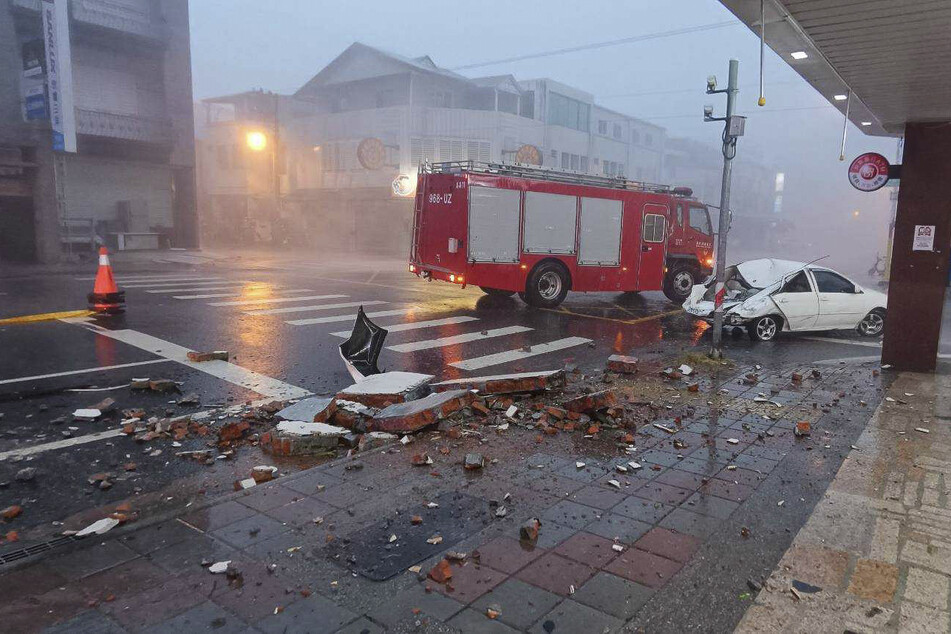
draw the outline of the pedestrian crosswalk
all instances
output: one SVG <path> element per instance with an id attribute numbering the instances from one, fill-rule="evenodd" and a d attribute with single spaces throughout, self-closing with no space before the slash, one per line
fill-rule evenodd
<path id="1" fill-rule="evenodd" d="M 402 355 L 438 351 L 435 358 L 456 370 L 473 371 L 523 360 L 588 344 L 590 340 L 580 336 L 530 343 L 540 337 L 532 327 L 518 324 L 493 324 L 493 328 L 483 329 L 477 324 L 482 317 L 466 314 L 444 314 L 451 311 L 460 312 L 458 306 L 410 303 L 380 310 L 370 310 L 364 313 L 388 331 L 387 350 Z M 205 305 L 219 309 L 232 309 L 250 317 L 266 319 L 276 317 L 290 328 L 319 327 L 328 324 L 353 324 L 358 307 L 370 308 L 390 304 L 387 300 L 353 297 L 347 294 L 316 294 L 313 289 L 284 287 L 268 282 L 230 279 L 219 276 L 169 275 L 133 276 L 119 279 L 120 288 L 146 293 L 156 298 L 180 301 L 221 300 L 207 301 Z M 324 335 L 340 339 L 349 338 L 351 330 L 339 330 Z M 428 333 L 430 338 L 418 339 Z"/>

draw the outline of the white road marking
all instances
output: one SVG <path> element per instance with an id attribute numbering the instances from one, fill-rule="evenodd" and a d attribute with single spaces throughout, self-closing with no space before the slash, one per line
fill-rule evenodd
<path id="1" fill-rule="evenodd" d="M 545 343 L 532 345 L 529 352 L 521 349 L 511 350 L 451 363 L 448 365 L 465 370 L 474 370 L 505 363 L 589 343 L 590 339 L 579 337 L 571 337 Z"/>
<path id="2" fill-rule="evenodd" d="M 242 284 L 238 281 L 233 284 L 227 284 L 224 286 L 183 286 L 168 288 L 160 288 L 144 292 L 160 295 L 164 293 L 190 293 L 194 291 L 237 291 L 247 287 L 258 288 L 260 285 Z M 145 286 L 141 288 L 153 288 L 150 286 Z M 129 288 L 127 285 L 125 288 Z"/>
<path id="3" fill-rule="evenodd" d="M 182 292 L 205 291 L 236 290 L 244 288 L 265 288 L 269 285 L 259 283 L 253 284 L 247 284 L 239 282 L 229 283 L 220 282 L 218 283 L 211 283 L 205 286 L 195 286 L 191 285 L 154 288 L 150 286 L 140 288 L 151 289 L 144 292 L 154 294 L 166 294 Z M 126 286 L 127 289 L 131 287 Z"/>
<path id="4" fill-rule="evenodd" d="M 236 290 L 232 290 L 231 292 L 217 293 L 209 293 L 189 295 L 174 295 L 173 298 L 179 300 L 189 300 L 214 298 L 241 297 L 245 295 L 239 293 L 236 294 Z M 277 292 L 286 293 L 294 293 L 313 292 L 313 289 L 282 289 Z M 253 288 L 250 292 L 254 292 Z"/>
<path id="5" fill-rule="evenodd" d="M 201 362 L 192 362 L 187 357 L 189 349 L 135 330 L 108 330 L 89 324 L 81 324 L 85 327 L 100 335 L 114 339 L 211 375 L 228 382 L 248 389 L 270 398 L 284 400 L 303 397 L 312 394 L 308 390 L 295 386 L 226 361 L 217 360 Z"/>
<path id="6" fill-rule="evenodd" d="M 460 316 L 447 318 L 431 320 L 413 322 L 402 324 L 398 324 L 383 326 L 390 333 L 447 325 L 469 322 L 478 320 L 478 318 L 469 316 Z M 343 338 L 350 338 L 351 331 L 338 331 L 338 332 L 329 333 L 333 336 Z M 396 311 L 396 314 L 401 314 L 405 311 Z M 368 314 L 370 316 L 378 313 Z"/>
<path id="7" fill-rule="evenodd" d="M 207 278 L 205 279 L 198 279 L 170 282 L 141 282 L 129 283 L 117 282 L 122 284 L 123 288 L 167 288 L 193 286 L 203 286 L 227 284 L 238 283 L 242 283 L 242 280 L 227 280 L 223 278 Z"/>
<path id="8" fill-rule="evenodd" d="M 355 315 L 343 315 L 286 321 L 285 323 L 297 326 L 301 326 L 341 322 L 355 322 Z M 410 307 L 405 309 L 381 311 L 366 313 L 366 316 L 370 318 L 395 316 L 400 315 L 405 316 L 407 312 L 412 310 L 416 307 Z"/>
<path id="9" fill-rule="evenodd" d="M 203 277 L 199 275 L 183 273 L 167 273 L 158 275 L 128 276 L 116 276 L 117 281 L 133 283 L 141 281 L 165 281 L 179 279 L 191 280 L 208 279 L 220 279 Z M 76 280 L 87 281 L 95 280 L 95 275 L 91 277 L 78 277 Z"/>
<path id="10" fill-rule="evenodd" d="M 356 308 L 362 306 L 370 306 L 390 303 L 389 302 L 377 300 L 365 301 L 318 305 L 299 306 L 271 309 L 248 310 L 243 313 L 253 315 L 268 315 L 315 311 L 332 309 L 349 308 Z"/>
<path id="11" fill-rule="evenodd" d="M 123 435 L 123 429 L 119 428 L 96 433 L 79 436 L 62 440 L 45 443 L 23 448 L 0 452 L 0 462 L 9 458 L 20 457 L 20 458 L 40 453 L 51 450 L 64 448 L 88 443 L 117 437 Z"/>
<path id="12" fill-rule="evenodd" d="M 348 296 L 346 295 L 332 294 L 334 295 L 326 295 L 306 296 L 287 298 L 270 298 L 255 300 L 244 300 L 228 302 L 218 302 L 210 303 L 207 305 L 220 307 L 223 306 L 241 306 L 270 303 L 278 303 L 315 300 L 343 298 Z"/>
<path id="13" fill-rule="evenodd" d="M 163 358 L 151 360 L 114 365 L 105 366 L 40 375 L 31 376 L 0 380 L 0 385 L 40 380 L 51 378 L 104 371 L 169 362 L 171 359 Z"/>
<path id="14" fill-rule="evenodd" d="M 531 331 L 532 328 L 521 326 L 511 326 L 479 332 L 467 333 L 435 339 L 399 344 L 387 347 L 388 349 L 399 352 L 409 352 L 454 345 L 491 338 Z"/>
<path id="15" fill-rule="evenodd" d="M 803 340 L 826 343 L 830 343 L 868 347 L 881 348 L 882 344 L 879 342 L 854 340 L 837 338 L 821 337 L 799 337 Z"/>

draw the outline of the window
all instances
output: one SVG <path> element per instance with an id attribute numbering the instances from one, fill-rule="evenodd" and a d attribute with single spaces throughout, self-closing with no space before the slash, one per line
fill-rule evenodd
<path id="1" fill-rule="evenodd" d="M 710 224 L 709 216 L 705 208 L 701 207 L 691 207 L 689 211 L 689 216 L 690 226 L 694 229 L 705 235 L 712 235 L 712 230 Z"/>
<path id="2" fill-rule="evenodd" d="M 550 154 L 552 161 L 553 165 L 557 164 L 558 156 L 558 152 L 555 150 L 551 150 Z"/>
<path id="3" fill-rule="evenodd" d="M 600 159 L 596 157 L 594 158 L 593 159 L 593 165 L 595 166 L 599 166 L 600 164 Z"/>
<path id="4" fill-rule="evenodd" d="M 640 136 L 638 131 L 636 130 L 632 130 L 631 134 L 632 136 L 631 141 L 634 145 L 640 143 Z"/>
<path id="5" fill-rule="evenodd" d="M 590 105 L 557 93 L 551 92 L 549 96 L 547 123 L 567 127 L 585 132 L 589 131 Z"/>
<path id="6" fill-rule="evenodd" d="M 782 293 L 796 293 L 811 292 L 810 284 L 804 271 L 800 271 L 796 274 L 785 283 L 779 292 Z"/>
<path id="7" fill-rule="evenodd" d="M 379 108 L 393 106 L 397 104 L 397 98 L 395 90 L 391 89 L 384 89 L 378 91 L 376 95 L 376 107 Z"/>
<path id="8" fill-rule="evenodd" d="M 571 154 L 571 159 L 570 163 L 571 169 L 576 171 L 580 169 L 580 156 L 576 154 Z"/>
<path id="9" fill-rule="evenodd" d="M 684 213 L 683 205 L 678 203 L 676 210 L 676 217 L 678 226 L 683 227 Z"/>
<path id="10" fill-rule="evenodd" d="M 607 133 L 607 121 L 603 120 L 599 120 L 598 125 L 598 133 L 604 135 L 608 134 Z"/>
<path id="11" fill-rule="evenodd" d="M 580 169 L 581 171 L 586 172 L 588 171 L 588 157 L 586 156 L 581 156 Z"/>
<path id="12" fill-rule="evenodd" d="M 665 238 L 665 233 L 666 219 L 663 215 L 655 214 L 645 214 L 643 224 L 642 238 L 644 242 L 657 243 L 663 242 Z"/>
<path id="13" fill-rule="evenodd" d="M 613 137 L 619 140 L 622 136 L 622 126 L 619 124 L 614 124 L 613 127 Z"/>
<path id="14" fill-rule="evenodd" d="M 429 94 L 430 106 L 436 107 L 451 108 L 452 106 L 452 93 L 448 91 L 433 90 Z"/>
<path id="15" fill-rule="evenodd" d="M 217 145 L 216 160 L 218 168 L 224 170 L 230 168 L 229 153 L 229 145 Z"/>
<path id="16" fill-rule="evenodd" d="M 534 119 L 534 91 L 527 91 L 521 95 L 520 115 L 527 118 Z"/>
<path id="17" fill-rule="evenodd" d="M 616 175 L 619 176 L 624 176 L 625 172 L 625 165 L 620 163 L 619 162 L 616 166 Z"/>
<path id="18" fill-rule="evenodd" d="M 566 152 L 562 152 L 561 157 L 561 165 L 562 169 L 570 169 L 570 161 L 571 155 Z"/>
<path id="19" fill-rule="evenodd" d="M 648 133 L 649 134 L 645 134 L 645 137 L 644 142 L 646 146 L 651 146 L 653 141 L 653 139 L 652 135 Z"/>
<path id="20" fill-rule="evenodd" d="M 812 270 L 816 283 L 818 292 L 823 293 L 855 293 L 855 286 L 846 279 L 833 272 L 824 270 Z"/>

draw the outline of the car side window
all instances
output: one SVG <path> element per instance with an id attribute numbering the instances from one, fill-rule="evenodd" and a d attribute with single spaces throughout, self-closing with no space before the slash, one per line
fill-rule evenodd
<path id="1" fill-rule="evenodd" d="M 796 293 L 811 292 L 811 287 L 804 271 L 800 271 L 787 281 L 780 290 L 780 293 Z"/>
<path id="2" fill-rule="evenodd" d="M 816 281 L 818 291 L 822 293 L 855 293 L 855 288 L 854 284 L 837 274 L 830 271 L 814 270 L 813 275 Z"/>
<path id="3" fill-rule="evenodd" d="M 683 223 L 684 207 L 682 204 L 678 204 L 676 210 L 677 222 L 677 226 L 683 227 Z"/>

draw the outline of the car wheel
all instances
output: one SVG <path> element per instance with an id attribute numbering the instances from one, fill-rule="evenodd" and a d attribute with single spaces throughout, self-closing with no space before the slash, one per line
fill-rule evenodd
<path id="1" fill-rule="evenodd" d="M 560 264 L 549 261 L 540 264 L 534 268 L 528 277 L 526 284 L 525 299 L 529 305 L 542 308 L 552 308 L 558 306 L 566 297 L 569 285 L 567 271 Z"/>
<path id="2" fill-rule="evenodd" d="M 698 273 L 694 267 L 684 264 L 676 265 L 670 269 L 664 279 L 663 291 L 667 298 L 673 302 L 681 304 L 689 297 L 693 286 L 697 283 Z"/>
<path id="3" fill-rule="evenodd" d="M 757 319 L 748 326 L 748 332 L 751 339 L 755 341 L 770 341 L 774 339 L 781 330 L 781 323 L 780 319 L 774 316 L 765 316 Z"/>
<path id="4" fill-rule="evenodd" d="M 515 291 L 511 291 L 480 286 L 479 288 L 486 294 L 490 296 L 501 297 L 510 297 L 514 295 Z"/>
<path id="5" fill-rule="evenodd" d="M 864 317 L 862 321 L 858 325 L 857 329 L 860 335 L 868 337 L 877 337 L 883 333 L 885 322 L 885 312 L 880 309 L 874 309 Z"/>

